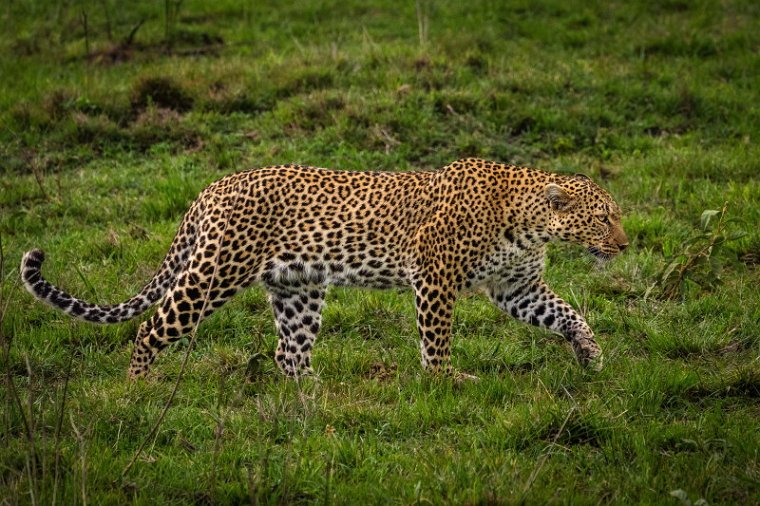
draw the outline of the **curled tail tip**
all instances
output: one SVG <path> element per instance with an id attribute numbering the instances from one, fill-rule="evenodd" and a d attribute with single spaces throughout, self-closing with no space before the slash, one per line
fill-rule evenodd
<path id="1" fill-rule="evenodd" d="M 41 249 L 35 248 L 26 252 L 23 257 L 25 262 L 31 260 L 35 260 L 41 262 L 43 262 L 45 258 L 44 252 Z"/>
<path id="2" fill-rule="evenodd" d="M 33 249 L 26 252 L 23 256 L 20 269 L 22 278 L 25 283 L 34 283 L 38 278 L 40 274 L 42 264 L 45 260 L 45 256 L 43 251 L 39 249 Z"/>

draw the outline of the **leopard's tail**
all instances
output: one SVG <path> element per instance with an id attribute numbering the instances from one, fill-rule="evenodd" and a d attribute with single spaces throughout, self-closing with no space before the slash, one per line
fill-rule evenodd
<path id="1" fill-rule="evenodd" d="M 45 258 L 44 252 L 38 249 L 33 249 L 25 253 L 21 261 L 20 272 L 24 287 L 37 299 L 77 319 L 89 322 L 104 324 L 118 323 L 132 319 L 143 313 L 162 298 L 186 263 L 195 241 L 196 224 L 195 204 L 184 218 L 167 254 L 157 272 L 138 294 L 126 301 L 116 305 L 99 305 L 86 302 L 69 294 L 45 280 L 40 270 Z"/>

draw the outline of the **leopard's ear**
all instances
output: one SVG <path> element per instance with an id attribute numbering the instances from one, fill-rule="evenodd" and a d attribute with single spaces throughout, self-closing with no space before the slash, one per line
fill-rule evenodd
<path id="1" fill-rule="evenodd" d="M 545 195 L 549 203 L 552 210 L 556 212 L 565 212 L 572 208 L 574 204 L 574 199 L 565 189 L 558 185 L 550 182 L 545 188 Z"/>

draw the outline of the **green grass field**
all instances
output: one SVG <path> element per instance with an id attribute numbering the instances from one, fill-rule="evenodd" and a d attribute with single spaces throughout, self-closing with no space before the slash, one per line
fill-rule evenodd
<path id="1" fill-rule="evenodd" d="M 760 500 L 760 3 L 750 0 L 676 0 L 598 3 L 561 0 L 486 2 L 296 1 L 13 1 L 0 5 L 0 191 L 2 383 L 0 433 L 0 504 L 293 504 L 597 504 L 753 504 Z M 159 265 L 185 207 L 206 184 L 235 170 L 292 162 L 343 169 L 427 170 L 470 155 L 568 173 L 583 172 L 608 188 L 622 206 L 631 248 L 601 271 L 580 248 L 557 243 L 549 250 L 547 278 L 553 288 L 585 314 L 606 354 L 606 366 L 599 374 L 583 371 L 562 338 L 512 320 L 478 296 L 460 299 L 455 313 L 453 358 L 456 368 L 480 376 L 478 384 L 428 376 L 421 370 L 410 292 L 332 289 L 314 356 L 321 381 L 291 382 L 280 377 L 271 358 L 277 338 L 265 294 L 259 287 L 243 293 L 201 325 L 173 405 L 131 469 L 123 471 L 156 422 L 171 392 L 189 342 L 185 339 L 159 356 L 152 380 L 126 384 L 125 374 L 138 321 L 107 327 L 78 323 L 33 300 L 19 284 L 18 265 L 23 251 L 39 246 L 49 254 L 44 273 L 52 282 L 94 303 L 119 303 L 138 291 Z"/>

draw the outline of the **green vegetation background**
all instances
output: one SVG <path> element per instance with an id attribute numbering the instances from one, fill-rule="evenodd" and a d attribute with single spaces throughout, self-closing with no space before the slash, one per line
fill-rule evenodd
<path id="1" fill-rule="evenodd" d="M 10 1 L 0 5 L 0 236 L 2 240 L 2 419 L 0 423 L 0 504 L 240 503 L 670 503 L 750 504 L 760 502 L 760 231 L 760 3 L 750 0 L 430 2 L 354 1 Z M 124 377 L 137 321 L 104 328 L 75 322 L 36 302 L 19 287 L 17 267 L 23 251 L 39 246 L 49 253 L 44 273 L 55 283 L 95 303 L 119 302 L 137 291 L 159 265 L 185 207 L 205 184 L 234 170 L 291 162 L 345 169 L 426 170 L 467 155 L 591 176 L 609 189 L 623 207 L 632 247 L 605 270 L 598 270 L 578 247 L 555 245 L 549 252 L 547 277 L 551 285 L 587 316 L 606 353 L 606 368 L 597 375 L 580 370 L 562 339 L 514 321 L 478 297 L 462 298 L 456 310 L 454 360 L 459 369 L 480 376 L 481 382 L 460 384 L 421 373 L 409 293 L 333 289 L 314 358 L 322 380 L 297 384 L 280 379 L 270 359 L 276 338 L 265 295 L 259 288 L 245 292 L 203 324 L 173 407 L 135 466 L 122 478 L 122 471 L 157 419 L 179 371 L 186 341 L 161 354 L 153 380 L 127 386 Z"/>

